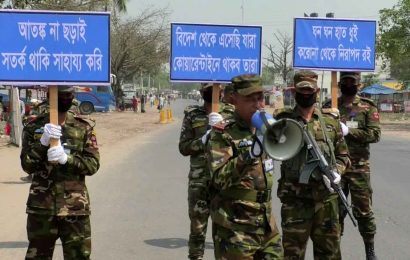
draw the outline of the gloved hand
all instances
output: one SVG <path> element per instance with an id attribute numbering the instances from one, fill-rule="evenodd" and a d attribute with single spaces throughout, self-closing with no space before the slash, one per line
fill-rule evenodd
<path id="1" fill-rule="evenodd" d="M 48 124 L 44 125 L 44 130 L 42 135 L 40 139 L 41 144 L 44 146 L 49 146 L 50 138 L 52 138 L 59 139 L 62 135 L 61 126 L 52 124 L 50 123 L 46 123 Z"/>
<path id="2" fill-rule="evenodd" d="M 346 136 L 349 132 L 349 128 L 346 126 L 347 125 L 342 122 L 340 122 L 341 127 L 343 135 L 344 136 Z"/>
<path id="3" fill-rule="evenodd" d="M 211 112 L 208 116 L 209 120 L 208 123 L 210 126 L 214 126 L 215 125 L 219 122 L 223 120 L 223 118 L 221 114 L 215 112 Z"/>
<path id="4" fill-rule="evenodd" d="M 334 192 L 334 190 L 331 186 L 331 182 L 327 176 L 326 175 L 322 175 L 323 177 L 323 181 L 325 185 L 330 192 Z M 333 170 L 332 172 L 333 178 L 333 183 L 337 185 L 340 183 L 341 179 L 341 177 L 339 173 Z"/>
<path id="5" fill-rule="evenodd" d="M 50 162 L 54 161 L 58 161 L 58 163 L 62 165 L 66 164 L 68 157 L 64 150 L 63 146 L 60 145 L 49 148 L 47 152 L 48 160 Z"/>

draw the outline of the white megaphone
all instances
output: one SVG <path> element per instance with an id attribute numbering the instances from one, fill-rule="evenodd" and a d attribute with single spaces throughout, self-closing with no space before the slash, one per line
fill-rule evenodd
<path id="1" fill-rule="evenodd" d="M 292 119 L 284 119 L 276 120 L 264 111 L 258 111 L 253 114 L 251 122 L 254 127 L 262 134 L 263 138 L 262 146 L 267 155 L 273 159 L 281 161 L 290 159 L 296 155 L 304 145 L 303 129 L 301 125 L 296 121 Z"/>

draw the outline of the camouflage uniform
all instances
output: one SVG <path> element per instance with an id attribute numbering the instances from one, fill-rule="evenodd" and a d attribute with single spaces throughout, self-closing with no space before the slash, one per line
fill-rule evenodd
<path id="1" fill-rule="evenodd" d="M 209 189 L 210 176 L 206 161 L 204 150 L 204 146 L 201 138 L 206 133 L 208 126 L 208 116 L 205 107 L 196 105 L 187 107 L 184 112 L 185 116 L 183 120 L 179 144 L 180 153 L 185 156 L 190 156 L 190 166 L 188 188 L 188 197 L 189 215 L 191 222 L 190 226 L 189 247 L 189 258 L 194 259 L 202 259 L 204 250 L 209 212 L 209 203 L 210 198 Z M 229 104 L 222 104 L 220 110 L 221 114 L 226 117 L 233 113 L 234 107 Z"/>
<path id="2" fill-rule="evenodd" d="M 32 114 L 37 116 L 38 115 L 44 114 L 49 112 L 49 107 L 48 100 L 44 100 L 44 101 L 40 103 L 33 107 Z M 80 112 L 79 107 L 80 103 L 78 100 L 74 99 L 72 101 L 72 106 L 70 107 L 70 111 L 77 115 L 80 115 Z"/>
<path id="3" fill-rule="evenodd" d="M 281 165 L 281 177 L 278 182 L 279 184 L 277 194 L 282 203 L 281 213 L 282 219 L 283 245 L 286 259 L 304 259 L 307 244 L 309 237 L 313 240 L 314 259 L 341 259 L 340 244 L 340 232 L 338 198 L 336 193 L 330 193 L 323 181 L 323 174 L 319 168 L 308 170 L 308 164 L 312 158 L 305 144 L 296 156 L 288 160 L 283 161 Z M 302 106 L 298 104 L 294 109 L 286 109 L 277 115 L 276 119 L 289 118 L 298 121 L 315 139 L 327 161 L 341 174 L 350 163 L 347 146 L 344 140 L 339 121 L 336 115 L 331 114 L 314 107 L 315 99 L 308 97 L 303 93 L 305 100 L 311 100 L 312 104 L 304 104 L 307 109 L 314 108 L 311 118 L 308 122 L 304 119 L 301 112 Z M 295 87 L 297 93 L 299 87 L 317 90 L 317 74 L 310 71 L 302 71 L 295 74 Z M 308 180 L 306 184 L 302 181 L 301 177 Z M 299 99 L 295 95 L 295 100 Z"/>
<path id="4" fill-rule="evenodd" d="M 281 238 L 271 211 L 272 207 L 271 200 L 271 188 L 273 180 L 273 162 L 264 155 L 256 158 L 249 157 L 249 149 L 255 137 L 250 127 L 236 114 L 214 126 L 207 147 L 208 162 L 211 170 L 213 196 L 211 202 L 211 215 L 213 223 L 213 235 L 216 259 L 283 259 L 283 252 Z M 250 89 L 255 87 L 259 93 L 263 91 L 259 80 L 254 87 L 252 82 L 243 88 L 250 95 Z"/>
<path id="5" fill-rule="evenodd" d="M 86 121 L 68 111 L 65 123 L 62 127 L 62 136 L 60 140 L 68 154 L 67 164 L 62 165 L 49 163 L 47 156 L 48 147 L 42 145 L 39 141 L 43 132 L 43 126 L 49 122 L 49 114 L 44 114 L 39 116 L 24 127 L 23 134 L 23 143 L 20 157 L 23 170 L 33 176 L 28 199 L 26 212 L 28 213 L 27 228 L 29 243 L 26 259 L 52 259 L 53 252 L 56 239 L 61 238 L 65 259 L 89 259 L 91 251 L 90 207 L 89 196 L 85 182 L 85 177 L 95 174 L 99 168 L 99 155 L 95 133 L 92 126 Z"/>
<path id="6" fill-rule="evenodd" d="M 369 165 L 370 149 L 369 144 L 378 142 L 380 140 L 381 132 L 379 124 L 379 114 L 376 106 L 372 100 L 362 97 L 356 96 L 351 107 L 344 107 L 342 96 L 338 100 L 338 108 L 340 113 L 341 121 L 349 126 L 349 133 L 344 137 L 348 146 L 352 163 L 351 167 L 347 169 L 342 179 L 342 187 L 347 196 L 350 189 L 353 214 L 358 222 L 359 230 L 365 242 L 372 242 L 376 231 L 376 225 L 373 211 L 372 210 L 372 190 L 370 180 L 370 169 Z M 343 223 L 347 213 L 343 211 L 341 217 L 342 231 L 343 229 Z M 323 106 L 330 107 L 332 103 L 328 102 Z"/>

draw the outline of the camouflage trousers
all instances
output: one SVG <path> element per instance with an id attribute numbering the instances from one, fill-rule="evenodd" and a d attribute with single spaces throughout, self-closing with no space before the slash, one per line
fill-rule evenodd
<path id="1" fill-rule="evenodd" d="M 189 179 L 188 196 L 189 215 L 190 221 L 190 232 L 188 244 L 189 248 L 189 259 L 202 259 L 204 253 L 207 228 L 208 223 L 208 219 L 210 215 L 210 206 L 209 183 L 209 179 L 205 178 L 200 178 L 196 179 Z"/>
<path id="2" fill-rule="evenodd" d="M 91 229 L 89 216 L 73 216 L 61 217 L 46 215 L 28 214 L 27 223 L 27 232 L 29 244 L 25 259 L 48 260 L 52 259 L 55 243 L 58 238 L 61 240 L 63 249 L 64 259 L 69 260 L 90 259 L 91 249 Z"/>
<path id="3" fill-rule="evenodd" d="M 214 251 L 216 260 L 262 260 L 283 259 L 283 251 L 281 241 L 280 233 L 268 231 L 264 235 L 258 234 L 250 233 L 228 229 L 217 224 L 213 224 Z"/>
<path id="4" fill-rule="evenodd" d="M 363 164 L 365 165 L 353 165 L 352 168 L 348 169 L 342 177 L 342 188 L 347 198 L 350 191 L 351 198 L 351 202 L 353 210 L 353 214 L 358 223 L 359 231 L 365 242 L 372 242 L 376 231 L 376 226 L 374 214 L 372 208 L 372 190 L 370 180 L 370 171 L 368 163 Z M 340 207 L 340 220 L 342 228 L 342 232 L 343 234 L 344 220 L 347 214 L 343 207 Z"/>
<path id="5" fill-rule="evenodd" d="M 338 198 L 333 198 L 323 202 L 315 202 L 312 200 L 307 200 L 289 199 L 283 202 L 281 210 L 282 221 L 283 241 L 284 255 L 286 259 L 296 260 L 305 258 L 305 253 L 308 240 L 310 236 L 313 243 L 314 259 L 341 259 L 340 244 L 340 232 Z"/>

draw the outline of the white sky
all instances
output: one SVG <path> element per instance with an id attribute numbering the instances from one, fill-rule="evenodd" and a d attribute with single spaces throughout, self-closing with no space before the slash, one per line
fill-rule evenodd
<path id="1" fill-rule="evenodd" d="M 398 3 L 399 0 L 153 0 L 129 0 L 127 7 L 129 16 L 135 16 L 148 7 L 158 8 L 167 7 L 171 11 L 170 22 L 199 23 L 261 25 L 263 29 L 262 38 L 263 43 L 270 43 L 275 45 L 273 34 L 278 31 L 284 32 L 290 36 L 293 34 L 293 17 L 303 17 L 303 13 L 309 14 L 316 11 L 323 18 L 327 12 L 333 12 L 336 18 L 354 18 L 361 19 L 378 20 L 379 14 L 379 10 L 385 8 L 391 8 Z M 244 7 L 242 17 L 242 2 Z M 266 51 L 264 47 L 262 51 Z"/>

